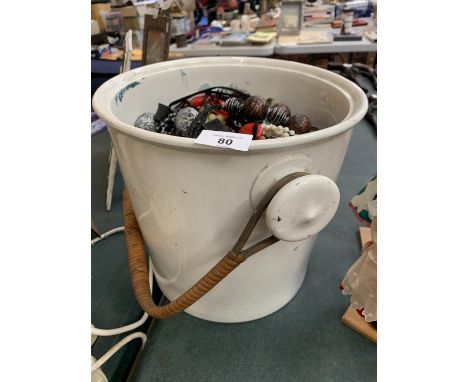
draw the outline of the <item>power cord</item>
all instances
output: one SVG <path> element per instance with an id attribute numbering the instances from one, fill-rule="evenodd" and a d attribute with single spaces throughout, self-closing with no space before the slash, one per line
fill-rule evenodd
<path id="1" fill-rule="evenodd" d="M 122 226 L 122 227 L 115 228 L 106 232 L 98 237 L 92 240 L 91 242 L 91 246 L 93 246 L 98 242 L 110 236 L 115 233 L 122 232 L 125 230 L 125 227 Z"/>
<path id="2" fill-rule="evenodd" d="M 145 334 L 141 332 L 136 332 L 127 336 L 117 343 L 98 360 L 92 365 L 91 369 L 91 373 L 95 372 L 99 368 L 113 355 L 124 346 L 132 340 L 137 338 L 141 338 L 142 342 L 142 348 L 145 345 L 147 338 Z"/>
<path id="3" fill-rule="evenodd" d="M 132 330 L 142 325 L 148 318 L 148 314 L 145 312 L 141 318 L 137 321 L 133 323 L 119 328 L 109 329 L 101 329 L 94 327 L 91 328 L 91 333 L 98 336 L 111 336 L 121 334 Z M 150 258 L 149 260 L 149 282 L 151 293 L 153 290 L 153 266 Z M 119 230 L 115 232 L 120 232 Z"/>
<path id="4" fill-rule="evenodd" d="M 132 340 L 139 338 L 142 340 L 140 351 L 144 346 L 147 339 L 146 335 L 142 332 L 135 332 L 125 337 L 113 346 L 98 360 L 93 363 L 91 369 L 92 374 L 98 370 L 100 370 L 101 377 L 104 373 L 99 368 L 112 357 L 115 353 Z M 139 320 L 131 324 L 122 327 L 110 329 L 103 329 L 97 328 L 92 325 L 91 330 L 92 337 L 95 336 L 110 336 L 117 335 L 128 332 L 142 325 L 148 318 L 148 314 L 145 312 Z M 121 227 L 115 228 L 104 233 L 91 241 L 91 246 L 93 246 L 100 241 L 116 233 L 125 231 L 125 227 Z M 149 259 L 149 281 L 150 291 L 153 292 L 153 280 L 154 268 L 151 259 Z M 95 344 L 93 340 L 91 344 Z"/>

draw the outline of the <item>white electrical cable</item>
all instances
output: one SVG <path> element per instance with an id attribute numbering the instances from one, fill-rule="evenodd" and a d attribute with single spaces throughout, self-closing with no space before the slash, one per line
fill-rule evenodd
<path id="1" fill-rule="evenodd" d="M 142 325 L 148 318 L 148 314 L 145 312 L 141 318 L 137 321 L 131 324 L 122 327 L 111 329 L 102 329 L 91 326 L 91 332 L 93 335 L 104 336 L 109 336 L 118 335 L 132 330 Z M 151 259 L 149 259 L 149 281 L 150 291 L 153 292 L 153 278 L 154 268 Z M 118 227 L 107 232 L 101 235 L 98 239 L 101 240 L 115 233 L 119 232 L 124 231 L 125 227 Z M 97 239 L 95 239 L 91 243 L 93 246 L 93 242 Z"/>
<path id="2" fill-rule="evenodd" d="M 142 317 L 138 321 L 123 327 L 112 329 L 101 329 L 93 327 L 91 329 L 91 333 L 100 336 L 109 336 L 121 334 L 132 330 L 142 325 L 148 318 L 148 314 L 145 312 Z M 149 260 L 149 279 L 150 289 L 152 293 L 153 287 L 153 266 L 150 258 Z"/>
<path id="3" fill-rule="evenodd" d="M 141 348 L 143 348 L 146 342 L 147 338 L 145 334 L 141 332 L 136 332 L 131 334 L 124 338 L 116 344 L 108 351 L 98 360 L 92 365 L 91 369 L 91 373 L 92 373 L 99 368 L 111 357 L 126 344 L 136 338 L 141 338 L 142 342 Z"/>
<path id="4" fill-rule="evenodd" d="M 122 227 L 115 228 L 111 230 L 106 232 L 97 238 L 93 239 L 91 242 L 91 246 L 92 246 L 96 243 L 110 236 L 115 233 L 124 231 L 125 229 L 126 228 L 122 226 Z"/>
<path id="5" fill-rule="evenodd" d="M 140 350 L 144 347 L 147 339 L 146 335 L 142 332 L 136 332 L 127 336 L 117 343 L 92 365 L 91 370 L 91 375 L 97 370 L 121 348 L 134 339 L 139 338 L 143 341 Z M 148 314 L 145 312 L 141 318 L 136 322 L 119 328 L 109 329 L 100 329 L 93 326 L 91 328 L 92 335 L 105 336 L 109 336 L 121 334 L 132 330 L 142 325 L 148 319 Z M 124 231 L 126 227 L 118 227 L 103 234 L 99 237 L 91 241 L 91 246 L 103 239 L 108 237 L 113 234 L 119 232 Z M 150 291 L 153 292 L 153 278 L 154 268 L 150 257 L 149 260 L 149 281 Z"/>

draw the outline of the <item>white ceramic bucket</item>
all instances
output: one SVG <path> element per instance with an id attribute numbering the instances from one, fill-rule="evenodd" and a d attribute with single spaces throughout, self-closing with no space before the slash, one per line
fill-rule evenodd
<path id="1" fill-rule="evenodd" d="M 178 60 L 149 65 L 118 75 L 101 86 L 93 98 L 93 109 L 107 125 L 116 150 L 119 163 L 143 236 L 156 270 L 157 283 L 164 294 L 172 301 L 187 290 L 224 256 L 237 240 L 255 205 L 274 182 L 290 173 L 300 171 L 324 176 L 313 178 L 333 186 L 345 155 L 353 127 L 362 119 L 367 109 L 367 100 L 363 92 L 354 84 L 338 75 L 312 66 L 281 60 L 238 57 L 211 57 Z M 141 113 L 155 111 L 159 102 L 165 104 L 209 86 L 231 86 L 287 104 L 293 112 L 307 114 L 320 131 L 293 137 L 252 142 L 249 151 L 242 152 L 197 145 L 194 139 L 163 135 L 136 128 L 132 124 Z M 289 187 L 274 208 L 316 210 L 316 206 L 333 202 L 334 206 L 327 209 L 329 215 L 324 224 L 300 241 L 280 241 L 248 259 L 220 283 L 186 311 L 193 316 L 217 322 L 241 322 L 263 317 L 279 309 L 292 299 L 302 284 L 316 235 L 337 209 L 336 193 L 332 190 L 327 202 L 314 198 L 325 189 L 319 185 L 315 194 L 313 184 L 309 190 L 297 192 Z M 271 235 L 269 226 L 262 217 L 246 246 Z M 309 201 L 301 207 L 304 200 Z"/>

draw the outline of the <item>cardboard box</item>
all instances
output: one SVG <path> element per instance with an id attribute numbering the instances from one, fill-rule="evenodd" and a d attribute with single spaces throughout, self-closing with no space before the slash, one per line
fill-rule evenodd
<path id="1" fill-rule="evenodd" d="M 91 4 L 91 19 L 97 21 L 99 25 L 99 27 L 101 31 L 105 31 L 106 27 L 105 21 L 101 15 L 101 12 L 108 12 L 112 9 L 110 3 L 99 3 L 97 4 Z"/>
<path id="2" fill-rule="evenodd" d="M 142 6 L 138 7 L 134 6 L 129 6 L 116 9 L 122 13 L 125 32 L 130 29 L 135 30 L 143 30 L 144 26 L 144 13 L 146 9 L 146 6 Z M 143 15 L 141 15 L 142 9 L 143 11 Z"/>
<path id="3" fill-rule="evenodd" d="M 135 30 L 143 30 L 144 26 L 144 14 L 146 13 L 147 7 L 146 5 L 129 6 L 116 8 L 111 8 L 110 3 L 100 3 L 98 4 L 91 4 L 91 19 L 95 20 L 98 22 L 100 30 L 105 32 L 106 28 L 106 21 L 102 14 L 109 12 L 117 12 L 121 13 L 123 20 L 124 33 L 130 29 Z"/>
<path id="4" fill-rule="evenodd" d="M 126 18 L 134 17 L 138 17 L 138 13 L 135 6 L 127 6 L 125 7 L 114 9 L 121 12 L 123 17 Z"/>

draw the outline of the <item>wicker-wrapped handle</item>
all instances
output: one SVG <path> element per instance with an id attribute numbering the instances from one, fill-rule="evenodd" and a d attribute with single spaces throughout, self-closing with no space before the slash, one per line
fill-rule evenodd
<path id="1" fill-rule="evenodd" d="M 271 200 L 281 188 L 294 179 L 309 174 L 302 172 L 297 172 L 284 177 L 272 186 L 250 218 L 238 240 L 234 246 L 212 269 L 187 291 L 175 300 L 164 306 L 157 306 L 153 301 L 148 280 L 148 269 L 145 258 L 143 238 L 126 188 L 123 192 L 123 204 L 126 242 L 132 286 L 137 300 L 142 309 L 149 315 L 159 319 L 171 317 L 186 309 L 198 300 L 215 286 L 250 256 L 271 245 L 278 241 L 277 237 L 271 236 L 245 250 L 243 248 L 259 219 Z"/>

